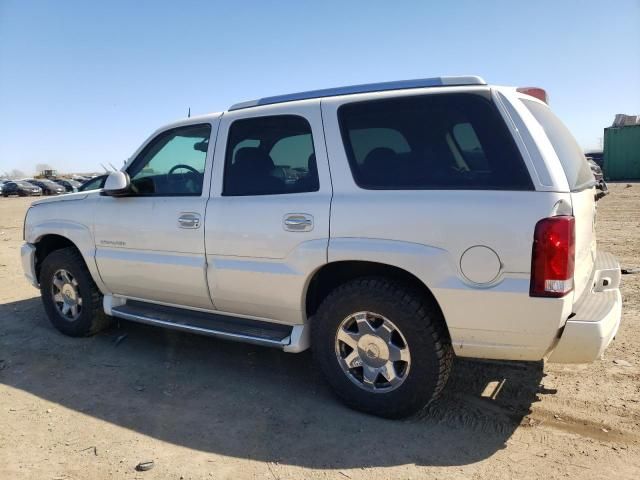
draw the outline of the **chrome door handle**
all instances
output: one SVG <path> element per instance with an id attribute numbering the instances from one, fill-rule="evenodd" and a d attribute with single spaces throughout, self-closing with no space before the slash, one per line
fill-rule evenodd
<path id="1" fill-rule="evenodd" d="M 200 215 L 196 213 L 184 213 L 179 216 L 178 221 L 178 225 L 180 228 L 191 229 L 198 229 L 200 225 Z"/>
<path id="2" fill-rule="evenodd" d="M 308 214 L 287 214 L 284 218 L 283 223 L 284 229 L 288 231 L 295 231 L 302 232 L 311 231 L 313 228 L 313 217 Z"/>

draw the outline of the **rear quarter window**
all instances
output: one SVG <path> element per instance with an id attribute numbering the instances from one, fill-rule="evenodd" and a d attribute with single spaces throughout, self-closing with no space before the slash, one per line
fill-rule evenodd
<path id="1" fill-rule="evenodd" d="M 452 93 L 402 97 L 344 104 L 339 109 L 338 114 L 342 137 L 354 180 L 362 189 L 476 189 L 499 190 L 533 190 L 531 179 L 512 137 L 494 104 L 482 93 Z"/>
<path id="2" fill-rule="evenodd" d="M 569 185 L 570 191 L 579 190 L 593 186 L 595 180 L 590 167 L 582 150 L 569 130 L 547 105 L 533 101 L 522 99 L 523 103 L 542 127 L 559 159 L 565 173 Z"/>

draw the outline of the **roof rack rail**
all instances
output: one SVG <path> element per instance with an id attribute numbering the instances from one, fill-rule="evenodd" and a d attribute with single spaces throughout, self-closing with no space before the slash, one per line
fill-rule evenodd
<path id="1" fill-rule="evenodd" d="M 420 79 L 394 81 L 347 86 L 302 92 L 268 97 L 237 103 L 230 107 L 229 111 L 279 103 L 316 98 L 373 92 L 403 89 L 448 86 L 483 85 L 487 84 L 480 76 L 451 76 L 449 77 L 439 77 Z"/>

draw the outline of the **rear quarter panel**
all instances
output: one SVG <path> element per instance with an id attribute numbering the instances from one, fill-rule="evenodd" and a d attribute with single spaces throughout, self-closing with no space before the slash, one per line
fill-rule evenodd
<path id="1" fill-rule="evenodd" d="M 335 98 L 322 101 L 323 114 L 334 192 L 332 203 L 328 261 L 359 259 L 398 266 L 418 277 L 432 292 L 444 315 L 456 353 L 461 356 L 523 360 L 538 360 L 546 354 L 570 312 L 570 303 L 563 299 L 531 298 L 529 294 L 532 243 L 535 224 L 542 218 L 549 216 L 559 200 L 570 201 L 568 193 L 545 191 L 406 190 L 402 191 L 366 190 L 359 188 L 354 182 L 344 150 L 337 120 L 337 109 L 346 99 Z M 493 281 L 476 285 L 464 276 L 460 267 L 461 255 L 469 248 L 478 245 L 487 246 L 498 254 L 500 261 L 500 271 Z M 384 96 L 380 93 L 357 96 L 363 99 Z"/>

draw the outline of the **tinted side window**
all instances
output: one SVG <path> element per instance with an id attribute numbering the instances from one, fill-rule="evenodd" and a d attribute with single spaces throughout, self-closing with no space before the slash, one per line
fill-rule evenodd
<path id="1" fill-rule="evenodd" d="M 407 153 L 410 149 L 407 142 L 402 133 L 397 130 L 389 128 L 375 128 L 370 128 L 354 129 L 349 132 L 349 138 L 354 151 L 355 157 L 361 161 L 374 149 L 384 147 L 392 149 L 396 153 Z"/>
<path id="2" fill-rule="evenodd" d="M 575 139 L 568 129 L 549 107 L 534 101 L 522 100 L 524 104 L 541 125 L 559 158 L 568 181 L 569 187 L 572 191 L 593 185 L 594 178 L 585 156 Z"/>
<path id="3" fill-rule="evenodd" d="M 223 195 L 231 196 L 281 194 L 318 191 L 319 183 L 310 124 L 302 117 L 290 115 L 259 117 L 237 120 L 230 125 L 226 153 Z"/>
<path id="4" fill-rule="evenodd" d="M 455 155 L 459 154 L 462 158 L 463 162 L 467 164 L 471 170 L 489 170 L 489 165 L 485 153 L 472 125 L 469 123 L 458 123 L 453 128 L 451 138 L 446 139 L 452 143 L 451 148 Z"/>
<path id="5" fill-rule="evenodd" d="M 201 195 L 202 191 L 206 158 L 211 129 L 210 124 L 204 124 L 176 128 L 162 133 L 149 143 L 128 169 L 128 173 L 131 179 L 132 191 L 142 195 L 167 195 L 196 196 Z"/>
<path id="6" fill-rule="evenodd" d="M 338 114 L 345 149 L 355 181 L 361 188 L 376 189 L 470 189 L 533 190 L 533 184 L 518 150 L 507 128 L 492 102 L 480 94 L 465 94 L 459 93 L 406 97 L 346 104 L 340 107 Z M 362 138 L 366 131 L 370 133 L 366 143 Z M 363 147 L 363 142 L 374 148 Z"/>

